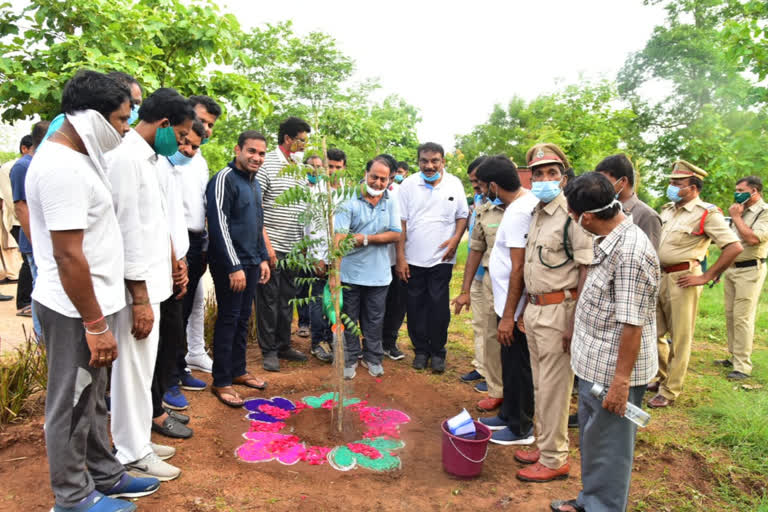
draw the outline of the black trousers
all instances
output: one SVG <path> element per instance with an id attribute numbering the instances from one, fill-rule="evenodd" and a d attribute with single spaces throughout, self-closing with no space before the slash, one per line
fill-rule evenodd
<path id="1" fill-rule="evenodd" d="M 257 294 L 258 307 L 257 311 L 258 341 L 263 354 L 267 356 L 290 349 L 291 333 L 291 327 L 293 315 L 293 306 L 289 301 L 295 297 L 297 292 L 295 282 L 296 272 L 277 267 L 272 271 L 270 280 L 265 284 L 258 287 Z M 281 261 L 287 254 L 278 252 L 276 257 Z"/>
<path id="2" fill-rule="evenodd" d="M 515 326 L 513 333 L 513 340 L 510 346 L 501 345 L 503 391 L 504 395 L 502 404 L 500 409 L 499 416 L 507 425 L 514 434 L 525 438 L 533 427 L 534 405 L 534 393 L 529 353 L 526 335 Z"/>
<path id="3" fill-rule="evenodd" d="M 299 327 L 311 327 L 311 315 L 309 303 L 304 305 L 297 305 L 298 321 Z M 296 284 L 297 291 L 296 298 L 305 298 L 309 297 L 310 291 L 310 284 L 297 285 Z M 313 273 L 302 272 L 297 276 L 305 278 L 314 276 Z"/>
<path id="4" fill-rule="evenodd" d="M 182 300 L 178 300 L 173 295 L 160 304 L 159 339 L 157 356 L 152 386 L 153 418 L 161 416 L 164 412 L 162 405 L 162 399 L 169 386 L 178 384 L 178 380 L 174 381 L 172 376 L 176 375 L 177 362 L 176 357 L 179 345 L 186 346 L 186 333 L 183 327 L 183 305 Z"/>
<path id="5" fill-rule="evenodd" d="M 407 287 L 407 299 L 408 333 L 416 354 L 445 358 L 446 352 L 447 332 L 450 320 L 449 297 L 449 284 L 451 279 L 453 264 L 439 264 L 429 268 L 410 265 L 410 277 Z"/>
<path id="6" fill-rule="evenodd" d="M 182 329 L 184 333 L 182 342 L 177 345 L 176 360 L 176 365 L 173 372 L 169 376 L 169 385 L 178 383 L 186 367 L 187 342 L 186 331 L 190 315 L 193 307 L 195 294 L 205 269 L 202 249 L 206 234 L 188 231 L 190 246 L 186 255 L 189 282 L 187 288 L 187 292 L 181 300 L 182 306 Z"/>
<path id="7" fill-rule="evenodd" d="M 26 258 L 22 257 L 23 262 L 19 272 L 19 275 L 17 283 L 16 304 L 16 309 L 21 309 L 31 304 L 31 295 L 33 287 L 33 282 L 30 268 Z M 17 244 L 19 243 L 19 238 L 20 226 L 12 226 L 11 233 Z"/>
<path id="8" fill-rule="evenodd" d="M 407 303 L 408 284 L 397 277 L 396 272 L 396 266 L 391 267 L 392 280 L 388 288 L 386 300 L 386 307 L 383 328 L 383 349 L 387 350 L 395 347 L 398 338 L 398 334 L 406 315 Z"/>

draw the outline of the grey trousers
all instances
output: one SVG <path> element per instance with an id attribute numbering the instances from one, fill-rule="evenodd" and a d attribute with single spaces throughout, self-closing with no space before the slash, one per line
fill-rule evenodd
<path id="1" fill-rule="evenodd" d="M 623 511 L 627 509 L 637 426 L 626 418 L 620 417 L 603 408 L 601 401 L 593 397 L 589 392 L 593 383 L 579 379 L 579 406 L 578 410 L 580 445 L 582 478 L 582 490 L 577 498 L 578 504 L 590 512 L 614 512 Z M 646 385 L 629 387 L 629 401 L 640 407 Z"/>
<path id="2" fill-rule="evenodd" d="M 342 283 L 346 287 L 343 291 L 343 313 L 347 315 L 353 323 L 358 324 L 364 338 L 363 359 L 369 363 L 380 365 L 384 354 L 382 336 L 388 286 L 366 286 Z M 358 360 L 358 355 L 361 351 L 360 338 L 346 329 L 344 333 L 345 351 L 345 367 L 352 367 Z"/>
<path id="3" fill-rule="evenodd" d="M 45 413 L 45 435 L 51 483 L 56 505 L 67 508 L 75 506 L 95 489 L 102 491 L 112 488 L 124 474 L 124 468 L 112 454 L 108 435 L 105 394 L 108 377 L 106 368 L 94 368 L 89 366 L 90 352 L 85 339 L 85 332 L 80 318 L 66 317 L 36 302 L 36 310 L 40 319 L 48 362 L 48 383 Z M 114 329 L 115 314 L 107 317 L 107 323 Z"/>

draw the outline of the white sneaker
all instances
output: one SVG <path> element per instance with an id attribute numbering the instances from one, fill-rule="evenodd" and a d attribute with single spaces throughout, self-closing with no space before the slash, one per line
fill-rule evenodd
<path id="1" fill-rule="evenodd" d="M 354 366 L 349 367 L 345 367 L 343 371 L 343 376 L 345 380 L 349 380 L 353 379 L 356 375 L 357 362 L 352 365 Z"/>
<path id="2" fill-rule="evenodd" d="M 196 370 L 208 373 L 212 373 L 212 360 L 207 353 L 195 354 L 190 354 L 188 353 L 185 358 L 187 364 L 190 369 Z"/>
<path id="3" fill-rule="evenodd" d="M 177 478 L 181 473 L 180 469 L 168 463 L 163 461 L 152 451 L 150 454 L 139 460 L 125 465 L 126 471 L 133 476 L 140 477 L 149 477 L 156 478 L 161 481 L 168 481 Z"/>
<path id="4" fill-rule="evenodd" d="M 384 370 L 382 365 L 380 364 L 368 363 L 364 366 L 367 366 L 369 374 L 374 377 L 379 377 L 383 375 L 384 374 Z"/>
<path id="5" fill-rule="evenodd" d="M 153 451 L 158 457 L 162 461 L 169 459 L 174 456 L 176 452 L 176 448 L 174 447 L 152 443 L 151 442 L 151 447 Z"/>

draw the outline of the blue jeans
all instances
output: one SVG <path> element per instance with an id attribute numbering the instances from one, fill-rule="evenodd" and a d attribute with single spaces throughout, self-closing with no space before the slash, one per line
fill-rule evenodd
<path id="1" fill-rule="evenodd" d="M 34 260 L 33 253 L 24 253 L 24 257 L 29 265 L 32 277 L 32 288 L 34 292 L 34 286 L 35 286 L 38 273 L 38 269 Z M 39 319 L 37 313 L 37 308 L 34 299 L 31 304 L 31 309 L 33 321 L 33 328 L 38 339 L 42 336 L 42 331 Z"/>
<path id="2" fill-rule="evenodd" d="M 579 505 L 591 512 L 625 511 L 627 507 L 634 453 L 637 426 L 626 418 L 615 415 L 602 407 L 602 402 L 591 395 L 590 390 L 594 383 L 579 379 L 578 397 L 579 403 L 578 413 L 582 478 L 582 489 L 577 499 Z M 641 405 L 646 385 L 630 387 L 628 400 L 637 406 Z"/>
<path id="3" fill-rule="evenodd" d="M 388 286 L 363 286 L 343 283 L 346 288 L 343 291 L 343 313 L 347 315 L 353 323 L 359 326 L 364 338 L 363 358 L 366 362 L 380 365 L 383 357 L 382 332 Z M 361 349 L 360 338 L 346 329 L 344 333 L 345 353 L 345 366 L 350 367 L 357 362 Z"/>
<path id="4" fill-rule="evenodd" d="M 232 385 L 232 379 L 244 375 L 246 371 L 246 349 L 248 334 L 248 325 L 259 280 L 261 274 L 259 265 L 251 265 L 243 268 L 246 278 L 246 286 L 243 292 L 233 292 L 230 287 L 229 274 L 224 268 L 212 264 L 210 268 L 214 283 L 218 310 L 214 329 L 213 344 L 213 386 L 223 387 Z"/>
<path id="5" fill-rule="evenodd" d="M 322 300 L 324 288 L 327 282 L 325 279 L 319 280 L 312 283 L 311 295 L 315 298 L 309 305 L 311 332 L 311 344 L 313 348 L 322 342 L 332 343 L 333 337 L 329 322 L 323 312 L 323 304 Z"/>

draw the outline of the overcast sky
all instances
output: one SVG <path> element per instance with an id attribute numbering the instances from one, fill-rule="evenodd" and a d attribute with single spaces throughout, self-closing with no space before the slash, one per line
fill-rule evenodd
<path id="1" fill-rule="evenodd" d="M 589 78 L 614 78 L 629 54 L 642 48 L 656 26 L 664 20 L 664 11 L 658 7 L 644 6 L 641 0 L 543 0 L 523 2 L 516 0 L 464 0 L 392 0 L 381 2 L 350 0 L 294 0 L 290 2 L 239 0 L 223 0 L 219 3 L 237 16 L 244 28 L 291 19 L 298 34 L 316 30 L 332 34 L 342 50 L 357 62 L 357 79 L 379 77 L 383 94 L 397 93 L 421 111 L 422 121 L 418 128 L 419 140 L 433 140 L 452 148 L 455 135 L 469 132 L 474 126 L 485 121 L 496 103 L 506 103 L 514 94 L 529 99 L 556 89 L 559 82 L 574 83 L 582 75 Z"/>
<path id="2" fill-rule="evenodd" d="M 382 86 L 381 97 L 395 92 L 420 109 L 423 120 L 417 128 L 420 141 L 433 140 L 452 149 L 455 135 L 467 133 L 476 125 L 485 121 L 496 103 L 505 103 L 515 95 L 530 99 L 558 88 L 559 84 L 576 82 L 580 75 L 589 78 L 614 77 L 629 54 L 642 48 L 656 25 L 663 23 L 664 13 L 660 7 L 642 5 L 642 0 L 543 0 L 523 2 L 516 0 L 408 0 L 387 0 L 380 2 L 353 0 L 294 0 L 287 2 L 272 0 L 217 0 L 222 10 L 235 13 L 244 29 L 292 18 L 297 34 L 320 31 L 331 34 L 344 52 L 356 61 L 356 80 L 378 77 Z M 0 149 L 14 150 L 18 136 L 2 129 Z M 17 123 L 14 132 L 25 133 L 30 123 Z"/>

